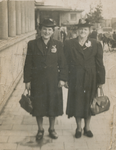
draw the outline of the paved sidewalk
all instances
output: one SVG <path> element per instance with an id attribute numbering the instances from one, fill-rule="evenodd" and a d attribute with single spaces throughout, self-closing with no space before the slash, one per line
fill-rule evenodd
<path id="1" fill-rule="evenodd" d="M 0 150 L 55 150 L 112 150 L 110 149 L 115 150 L 114 146 L 113 141 L 116 137 L 113 133 L 115 129 L 116 132 L 116 124 L 114 129 L 113 122 L 113 118 L 115 122 L 116 123 L 116 118 L 113 114 L 113 110 L 116 114 L 116 109 L 113 109 L 116 103 L 115 90 L 116 82 L 116 53 L 104 53 L 104 60 L 106 68 L 107 79 L 106 83 L 104 87 L 105 93 L 110 99 L 111 101 L 111 105 L 110 110 L 94 117 L 92 117 L 91 124 L 91 128 L 94 135 L 94 137 L 92 138 L 88 138 L 83 135 L 80 139 L 75 139 L 74 135 L 76 127 L 75 121 L 74 118 L 68 119 L 66 115 L 65 114 L 61 117 L 58 117 L 56 121 L 56 130 L 59 135 L 59 137 L 57 140 L 53 140 L 49 138 L 48 133 L 48 119 L 44 117 L 44 124 L 45 134 L 44 139 L 40 142 L 36 142 L 35 137 L 35 136 L 37 132 L 37 128 L 36 119 L 30 115 L 21 108 L 19 104 L 19 100 L 24 89 L 24 85 L 21 80 L 15 91 L 12 95 L 12 96 L 9 100 L 3 112 L 0 116 Z M 67 89 L 63 88 L 64 98 L 64 111 L 65 113 L 66 106 Z"/>

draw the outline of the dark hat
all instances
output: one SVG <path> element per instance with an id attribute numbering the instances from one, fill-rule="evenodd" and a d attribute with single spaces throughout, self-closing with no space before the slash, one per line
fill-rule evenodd
<path id="1" fill-rule="evenodd" d="M 76 25 L 79 27 L 89 27 L 93 26 L 88 19 L 79 19 L 79 23 Z"/>
<path id="2" fill-rule="evenodd" d="M 42 23 L 39 23 L 40 26 L 51 27 L 55 27 L 56 25 L 56 23 L 53 19 L 49 18 L 45 18 Z"/>

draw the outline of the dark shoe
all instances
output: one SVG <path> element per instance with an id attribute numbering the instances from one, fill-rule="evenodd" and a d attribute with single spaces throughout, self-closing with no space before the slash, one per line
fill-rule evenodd
<path id="1" fill-rule="evenodd" d="M 84 135 L 88 137 L 93 137 L 93 133 L 89 130 L 90 131 L 86 131 L 85 127 L 84 130 Z"/>
<path id="2" fill-rule="evenodd" d="M 80 138 L 82 134 L 81 132 L 76 129 L 75 137 L 78 138 Z"/>
<path id="3" fill-rule="evenodd" d="M 41 140 L 43 137 L 44 133 L 44 129 L 42 130 L 38 130 L 38 132 L 36 136 L 36 140 Z"/>
<path id="4" fill-rule="evenodd" d="M 57 139 L 58 137 L 58 136 L 54 129 L 52 131 L 50 128 L 48 129 L 49 135 L 52 139 Z"/>

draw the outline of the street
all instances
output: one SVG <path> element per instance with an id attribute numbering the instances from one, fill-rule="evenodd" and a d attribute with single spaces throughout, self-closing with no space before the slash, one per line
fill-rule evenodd
<path id="1" fill-rule="evenodd" d="M 64 115 L 60 117 L 58 117 L 55 124 L 56 131 L 60 137 L 56 140 L 52 140 L 48 135 L 48 130 L 49 126 L 47 118 L 44 118 L 44 126 L 45 134 L 43 140 L 39 142 L 36 142 L 35 137 L 36 134 L 38 129 L 37 126 L 36 119 L 29 114 L 20 107 L 19 102 L 19 101 L 24 90 L 24 87 L 23 78 L 20 82 L 9 100 L 0 116 L 0 150 L 41 150 L 39 149 L 46 150 L 115 150 L 116 148 L 116 142 L 115 144 L 116 138 L 115 134 L 116 132 L 116 106 L 115 108 L 116 102 L 116 52 L 104 52 L 104 63 L 106 70 L 106 83 L 103 87 L 105 95 L 109 97 L 111 103 L 110 110 L 106 112 L 92 117 L 91 124 L 91 128 L 94 135 L 94 137 L 92 138 L 87 138 L 83 134 L 81 138 L 77 139 L 74 137 L 76 126 L 75 120 L 74 118 L 68 119 L 68 118 L 65 114 L 67 98 L 67 89 L 63 88 L 64 110 Z M 84 127 L 84 122 L 83 125 Z"/>

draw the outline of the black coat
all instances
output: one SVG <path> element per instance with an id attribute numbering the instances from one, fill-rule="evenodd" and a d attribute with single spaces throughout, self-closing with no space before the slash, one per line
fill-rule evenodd
<path id="1" fill-rule="evenodd" d="M 105 82 L 105 71 L 103 63 L 103 52 L 102 47 L 100 43 L 93 39 L 87 39 L 91 42 L 91 46 L 90 47 L 82 46 L 78 43 L 78 38 L 76 38 L 65 42 L 64 47 L 64 49 L 67 60 L 69 71 L 69 80 L 68 78 L 69 86 L 68 97 L 67 108 L 66 112 L 68 116 L 69 117 L 76 116 L 74 117 L 79 117 L 84 118 L 89 116 L 87 115 L 91 115 L 90 109 L 90 105 L 94 98 L 96 94 L 98 84 L 104 84 Z"/>
<path id="2" fill-rule="evenodd" d="M 59 80 L 67 81 L 67 67 L 66 62 L 63 51 L 62 44 L 61 42 L 51 39 L 49 42 L 49 46 L 48 51 L 45 55 L 45 50 L 43 46 L 43 42 L 42 38 L 38 38 L 40 39 L 30 41 L 28 44 L 28 48 L 24 69 L 24 83 L 31 82 L 31 96 L 33 107 L 33 111 L 32 115 L 35 116 L 58 116 L 63 114 L 63 103 L 62 92 L 62 88 L 58 88 L 58 84 Z M 55 46 L 56 47 L 56 51 L 54 52 L 53 46 L 54 47 Z"/>

